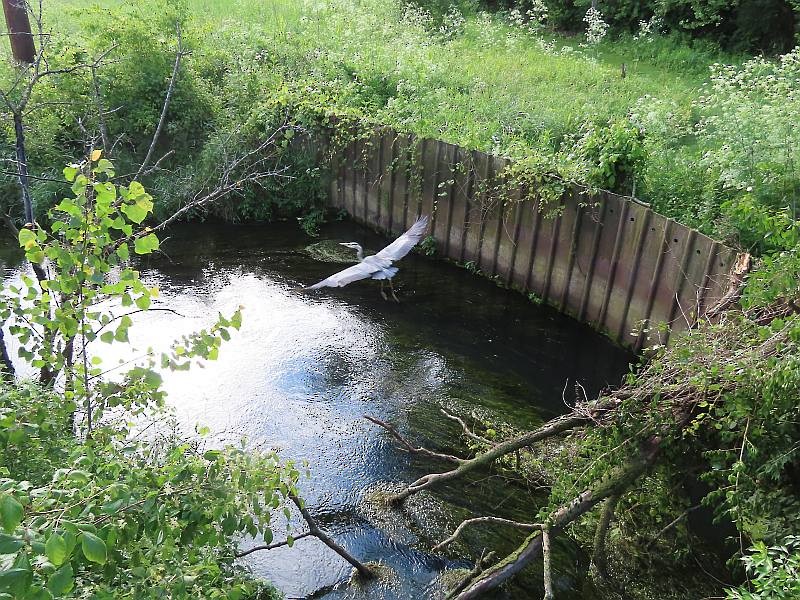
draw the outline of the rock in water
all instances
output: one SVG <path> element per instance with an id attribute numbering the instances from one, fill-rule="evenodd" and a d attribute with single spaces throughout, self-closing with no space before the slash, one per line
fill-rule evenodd
<path id="1" fill-rule="evenodd" d="M 324 240 L 311 244 L 304 249 L 314 259 L 322 262 L 346 264 L 351 264 L 357 262 L 356 254 L 353 250 L 340 245 L 340 243 L 332 240 Z"/>

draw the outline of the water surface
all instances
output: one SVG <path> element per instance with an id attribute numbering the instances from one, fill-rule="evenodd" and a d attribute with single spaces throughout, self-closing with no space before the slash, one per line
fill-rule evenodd
<path id="1" fill-rule="evenodd" d="M 144 279 L 161 290 L 159 305 L 177 310 L 183 317 L 164 312 L 147 313 L 130 334 L 135 347 L 164 347 L 177 337 L 210 324 L 218 312 L 227 314 L 244 305 L 244 326 L 223 348 L 219 360 L 191 372 L 166 374 L 166 388 L 180 422 L 190 429 L 198 422 L 213 429 L 215 443 L 247 438 L 248 443 L 277 448 L 285 458 L 310 461 L 311 479 L 301 481 L 302 493 L 315 516 L 335 538 L 363 561 L 380 561 L 393 568 L 398 576 L 364 591 L 335 585 L 347 579 L 350 566 L 312 537 L 300 540 L 294 547 L 252 554 L 246 562 L 256 573 L 273 581 L 290 599 L 307 597 L 400 599 L 437 597 L 440 573 L 449 568 L 466 566 L 486 546 L 512 547 L 518 536 L 512 531 L 489 531 L 473 535 L 470 546 L 449 556 L 431 554 L 427 549 L 467 514 L 535 515 L 535 495 L 486 473 L 451 485 L 418 502 L 416 512 L 406 517 L 380 513 L 364 498 L 384 482 L 409 482 L 423 473 L 448 466 L 420 460 L 398 450 L 386 434 L 363 418 L 366 413 L 391 422 L 417 444 L 463 452 L 458 429 L 438 412 L 442 406 L 463 416 L 524 428 L 563 411 L 577 381 L 592 395 L 605 385 L 618 383 L 632 357 L 583 325 L 454 266 L 415 255 L 403 260 L 397 280 L 400 304 L 382 300 L 376 282 L 359 282 L 342 289 L 308 293 L 300 290 L 344 266 L 315 260 L 303 248 L 318 240 L 303 235 L 294 224 L 246 225 L 191 224 L 172 229 L 163 244 L 164 253 L 141 265 Z M 579 598 L 581 556 L 563 540 L 561 574 L 555 578 L 562 598 Z M 362 242 L 366 248 L 379 249 L 388 241 L 347 221 L 325 226 L 321 238 Z M 539 597 L 541 588 L 534 572 L 504 593 L 511 598 Z"/>

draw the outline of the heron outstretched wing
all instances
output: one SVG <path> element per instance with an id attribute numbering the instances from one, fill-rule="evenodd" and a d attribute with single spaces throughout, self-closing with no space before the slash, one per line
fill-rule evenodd
<path id="1" fill-rule="evenodd" d="M 428 225 L 428 216 L 422 216 L 409 229 L 394 241 L 376 254 L 365 258 L 359 263 L 343 270 L 307 288 L 311 290 L 326 287 L 343 287 L 355 281 L 372 277 L 372 276 L 382 270 L 384 276 L 377 278 L 390 279 L 398 269 L 391 267 L 392 262 L 403 258 L 421 239 Z"/>
<path id="2" fill-rule="evenodd" d="M 381 269 L 380 267 L 366 262 L 362 262 L 345 269 L 311 286 L 306 289 L 317 289 L 325 287 L 342 287 L 352 282 L 371 277 L 373 273 Z"/>
<path id="3" fill-rule="evenodd" d="M 388 259 L 391 261 L 396 261 L 402 258 L 409 253 L 412 248 L 421 240 L 427 228 L 429 219 L 427 215 L 419 218 L 408 230 L 387 246 L 376 254 L 375 257 L 381 259 Z"/>

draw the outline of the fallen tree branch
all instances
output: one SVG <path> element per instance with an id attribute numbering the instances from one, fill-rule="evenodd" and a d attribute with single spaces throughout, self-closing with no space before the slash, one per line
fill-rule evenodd
<path id="1" fill-rule="evenodd" d="M 658 454 L 660 439 L 652 436 L 646 443 L 638 458 L 621 467 L 609 478 L 584 491 L 567 504 L 554 511 L 547 520 L 550 537 L 557 535 L 572 522 L 590 510 L 603 500 L 627 488 L 653 464 Z M 543 538 L 541 532 L 535 532 L 529 536 L 513 553 L 482 574 L 458 596 L 456 600 L 471 600 L 497 587 L 517 574 L 533 560 L 539 556 L 543 549 Z"/>
<path id="2" fill-rule="evenodd" d="M 464 459 L 451 455 L 436 452 L 421 446 L 414 446 L 399 433 L 395 427 L 376 418 L 368 415 L 364 415 L 365 419 L 383 428 L 393 436 L 408 452 L 459 464 L 466 462 Z"/>
<path id="3" fill-rule="evenodd" d="M 559 435 L 593 421 L 598 416 L 616 405 L 616 400 L 608 400 L 602 403 L 591 405 L 563 416 L 552 419 L 537 429 L 514 438 L 497 444 L 485 452 L 471 459 L 463 461 L 456 469 L 442 473 L 435 473 L 426 475 L 413 482 L 403 491 L 393 496 L 388 500 L 392 504 L 400 504 L 409 496 L 444 482 L 461 477 L 470 472 L 482 467 L 487 466 L 503 456 L 546 439 Z"/>
<path id="4" fill-rule="evenodd" d="M 489 445 L 494 444 L 489 440 L 476 434 L 468 427 L 464 420 L 457 416 L 448 412 L 442 408 L 440 410 L 445 417 L 456 422 L 461 425 L 463 431 L 466 436 L 478 442 Z"/>
<path id="5" fill-rule="evenodd" d="M 355 568 L 361 577 L 367 580 L 377 577 L 368 567 L 356 559 L 333 539 L 322 531 L 299 497 L 293 493 L 289 493 L 289 497 L 298 509 L 306 522 L 309 528 L 308 534 L 317 538 L 327 546 L 333 550 Z"/>
<path id="6" fill-rule="evenodd" d="M 493 523 L 507 525 L 530 531 L 542 529 L 542 524 L 534 524 L 518 522 L 508 519 L 492 516 L 485 516 L 483 517 L 477 517 L 468 519 L 459 524 L 452 535 L 432 548 L 432 551 L 438 551 L 455 541 L 468 526 L 478 523 Z"/>
<path id="7" fill-rule="evenodd" d="M 541 531 L 542 543 L 543 567 L 544 600 L 553 600 L 554 597 L 552 585 L 552 573 L 551 550 L 551 544 L 549 527 L 544 526 Z"/>
<path id="8" fill-rule="evenodd" d="M 484 550 L 473 568 L 460 583 L 446 594 L 445 600 L 450 600 L 458 595 L 462 591 L 479 575 L 483 572 L 488 564 L 493 560 L 496 554 L 493 550 L 486 554 Z"/>
<path id="9" fill-rule="evenodd" d="M 606 578 L 608 573 L 607 570 L 607 562 L 605 550 L 605 542 L 607 537 L 607 533 L 618 502 L 621 497 L 621 493 L 617 493 L 610 496 L 605 502 L 601 516 L 596 529 L 593 548 L 592 561 L 601 577 Z"/>

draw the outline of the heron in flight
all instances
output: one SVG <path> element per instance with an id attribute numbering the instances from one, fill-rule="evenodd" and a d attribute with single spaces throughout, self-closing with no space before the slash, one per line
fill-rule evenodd
<path id="1" fill-rule="evenodd" d="M 427 216 L 422 216 L 403 234 L 376 254 L 364 257 L 362 246 L 355 242 L 340 243 L 344 246 L 356 250 L 359 263 L 341 271 L 307 288 L 312 290 L 327 287 L 343 287 L 355 281 L 369 278 L 381 281 L 381 295 L 384 299 L 388 300 L 385 290 L 385 283 L 388 279 L 392 300 L 399 302 L 393 287 L 392 279 L 397 273 L 399 269 L 391 264 L 399 260 L 408 254 L 413 247 L 421 240 L 427 228 L 429 220 Z"/>

